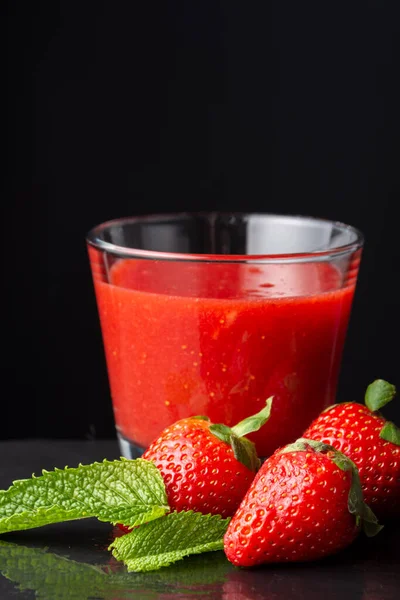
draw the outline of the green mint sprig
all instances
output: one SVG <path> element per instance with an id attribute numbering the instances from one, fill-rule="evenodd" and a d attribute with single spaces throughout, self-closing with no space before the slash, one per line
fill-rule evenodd
<path id="1" fill-rule="evenodd" d="M 154 464 L 143 459 L 131 460 L 122 459 L 87 465 L 80 465 L 76 468 L 55 469 L 54 471 L 43 471 L 42 476 L 15 481 L 9 489 L 0 491 L 0 533 L 28 529 L 59 522 L 92 517 L 114 524 L 119 523 L 133 527 L 156 519 L 166 514 L 169 510 L 164 483 L 160 473 Z"/>
<path id="2" fill-rule="evenodd" d="M 120 523 L 133 528 L 132 532 L 116 539 L 110 547 L 116 559 L 124 562 L 129 571 L 152 571 L 171 564 L 189 555 L 223 549 L 223 537 L 230 520 L 216 515 L 212 516 L 190 511 L 170 514 L 165 486 L 160 472 L 152 462 L 142 459 L 130 460 L 122 459 L 87 465 L 44 472 L 41 476 L 15 481 L 9 489 L 0 491 L 0 533 L 23 530 L 66 521 L 92 517 L 114 524 Z"/>
<path id="3" fill-rule="evenodd" d="M 229 524 L 230 519 L 223 519 L 218 515 L 206 515 L 192 511 L 172 512 L 161 519 L 150 522 L 135 529 L 130 533 L 114 540 L 110 547 L 115 558 L 124 562 L 130 572 L 150 571 L 168 566 L 188 555 L 223 549 L 223 537 Z"/>

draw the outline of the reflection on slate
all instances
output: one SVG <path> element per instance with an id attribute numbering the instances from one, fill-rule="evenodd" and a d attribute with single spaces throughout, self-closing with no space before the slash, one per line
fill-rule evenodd
<path id="1" fill-rule="evenodd" d="M 20 590 L 33 590 L 37 597 L 47 600 L 76 599 L 83 600 L 96 598 L 112 599 L 143 598 L 143 600 L 175 596 L 180 598 L 191 597 L 195 594 L 215 598 L 219 597 L 228 573 L 232 569 L 222 552 L 210 553 L 203 556 L 196 556 L 171 568 L 149 573 L 128 573 L 123 565 L 106 557 L 101 564 L 92 564 L 75 560 L 71 558 L 50 552 L 45 548 L 30 547 L 0 540 L 0 571 L 2 575 L 17 585 Z"/>
<path id="2" fill-rule="evenodd" d="M 32 598 L 32 592 L 39 598 L 46 600 L 117 600 L 127 599 L 160 600 L 206 598 L 213 600 L 249 600 L 282 599 L 310 600 L 314 598 L 364 600 L 395 600 L 399 588 L 400 580 L 395 571 L 396 558 L 390 548 L 397 537 L 391 534 L 377 545 L 361 539 L 351 548 L 335 557 L 311 564 L 274 565 L 251 569 L 237 569 L 228 562 L 222 552 L 213 552 L 188 558 L 170 567 L 147 573 L 130 573 L 108 553 L 107 546 L 114 535 L 118 535 L 118 530 L 94 522 L 90 525 L 76 522 L 75 526 L 52 526 L 41 532 L 8 535 L 0 540 L 0 574 L 16 587 L 11 597 Z M 0 576 L 0 596 L 4 598 L 2 585 L 5 580 Z"/>

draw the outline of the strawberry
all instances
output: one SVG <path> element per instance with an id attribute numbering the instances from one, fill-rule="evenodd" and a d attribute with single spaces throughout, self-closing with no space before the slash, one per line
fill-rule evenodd
<path id="1" fill-rule="evenodd" d="M 232 428 L 219 424 L 211 424 L 207 417 L 192 417 L 183 419 L 166 428 L 144 453 L 142 458 L 153 461 L 161 472 L 165 484 L 170 509 L 176 511 L 191 510 L 209 514 L 218 514 L 225 518 L 233 515 L 254 477 L 260 465 L 254 444 L 244 436 L 259 429 L 269 418 L 272 399 L 268 399 L 265 406 L 259 413 L 242 421 Z"/>
<path id="2" fill-rule="evenodd" d="M 377 411 L 394 398 L 396 391 L 394 386 L 383 380 L 376 380 L 368 386 L 365 396 L 365 406 L 358 403 L 351 402 L 332 405 L 317 417 L 303 434 L 304 437 L 329 444 L 344 453 L 355 463 L 358 468 L 365 501 L 382 521 L 400 516 L 400 429 L 390 422 L 384 419 Z"/>
<path id="3" fill-rule="evenodd" d="M 315 560 L 336 552 L 348 546 L 357 536 L 363 523 L 367 534 L 374 535 L 380 528 L 375 516 L 364 502 L 357 469 L 350 459 L 329 445 L 302 438 L 294 443 L 278 450 L 266 460 L 258 472 L 237 511 L 229 524 L 224 540 L 224 549 L 227 557 L 235 566 L 253 566 L 261 563 Z"/>

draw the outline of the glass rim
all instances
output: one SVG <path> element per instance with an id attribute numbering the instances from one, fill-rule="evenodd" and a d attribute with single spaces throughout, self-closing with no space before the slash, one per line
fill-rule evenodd
<path id="1" fill-rule="evenodd" d="M 124 258 L 132 258 L 159 260 L 169 260 L 193 262 L 223 263 L 227 262 L 240 263 L 308 262 L 321 261 L 350 254 L 363 247 L 364 243 L 364 235 L 358 228 L 337 220 L 300 214 L 285 214 L 264 212 L 242 212 L 214 211 L 194 212 L 187 211 L 183 212 L 159 213 L 122 217 L 108 220 L 93 227 L 86 233 L 86 242 L 98 250 Z M 331 248 L 305 252 L 250 254 L 226 254 L 171 252 L 141 249 L 124 246 L 105 241 L 98 237 L 100 233 L 112 227 L 134 223 L 168 222 L 174 219 L 186 219 L 196 217 L 211 217 L 215 218 L 219 216 L 254 216 L 264 218 L 272 217 L 290 221 L 307 221 L 323 225 L 330 225 L 340 230 L 352 233 L 355 237 L 354 241 Z"/>

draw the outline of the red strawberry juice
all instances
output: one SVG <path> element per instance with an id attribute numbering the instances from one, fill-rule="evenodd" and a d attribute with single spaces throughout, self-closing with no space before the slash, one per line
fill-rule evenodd
<path id="1" fill-rule="evenodd" d="M 269 396 L 274 397 L 270 421 L 259 431 L 249 436 L 255 443 L 260 456 L 267 457 L 279 446 L 295 440 L 324 407 L 334 402 L 341 359 L 355 287 L 355 275 L 345 282 L 339 269 L 327 262 L 311 262 L 288 264 L 257 264 L 223 261 L 218 262 L 132 259 L 116 259 L 105 271 L 102 252 L 89 246 L 90 256 L 104 344 L 116 425 L 121 436 L 137 446 L 145 449 L 166 426 L 183 417 L 200 414 L 209 416 L 212 421 L 231 425 L 260 410 Z"/>

